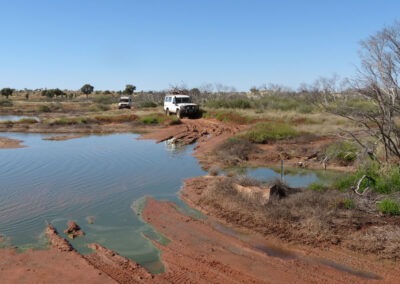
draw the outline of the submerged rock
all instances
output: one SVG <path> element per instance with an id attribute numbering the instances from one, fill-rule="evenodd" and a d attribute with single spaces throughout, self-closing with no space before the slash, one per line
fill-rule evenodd
<path id="1" fill-rule="evenodd" d="M 64 233 L 68 235 L 69 238 L 73 239 L 76 237 L 85 235 L 84 234 L 84 233 L 77 223 L 74 223 L 76 222 L 70 220 L 69 222 L 68 220 L 68 227 L 65 231 L 64 229 Z"/>
<path id="2" fill-rule="evenodd" d="M 87 216 L 86 219 L 87 223 L 90 224 L 94 224 L 95 220 L 95 217 L 93 216 Z"/>

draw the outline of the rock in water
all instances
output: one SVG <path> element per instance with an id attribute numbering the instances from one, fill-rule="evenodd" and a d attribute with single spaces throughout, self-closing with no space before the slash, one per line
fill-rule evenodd
<path id="1" fill-rule="evenodd" d="M 76 237 L 85 235 L 84 234 L 84 233 L 77 223 L 76 223 L 73 221 L 69 220 L 68 223 L 68 227 L 65 231 L 64 229 L 64 233 L 68 235 L 69 238 L 73 239 Z"/>

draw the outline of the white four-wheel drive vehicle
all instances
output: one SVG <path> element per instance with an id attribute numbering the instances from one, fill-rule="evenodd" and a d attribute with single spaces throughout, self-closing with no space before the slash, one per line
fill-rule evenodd
<path id="1" fill-rule="evenodd" d="M 191 100 L 190 96 L 186 95 L 166 95 L 164 99 L 164 110 L 167 115 L 169 115 L 172 113 L 176 114 L 178 118 L 181 118 L 185 116 L 192 117 L 199 115 L 199 106 L 196 104 L 191 102 Z"/>
<path id="2" fill-rule="evenodd" d="M 119 101 L 118 106 L 119 109 L 126 108 L 130 109 L 132 104 L 132 102 L 131 97 L 127 96 L 121 96 Z"/>

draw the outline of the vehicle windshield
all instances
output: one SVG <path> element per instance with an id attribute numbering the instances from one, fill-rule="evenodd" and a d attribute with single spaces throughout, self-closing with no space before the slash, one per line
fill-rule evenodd
<path id="1" fill-rule="evenodd" d="M 129 99 L 120 99 L 120 102 L 123 102 L 128 103 L 129 101 Z"/>
<path id="2" fill-rule="evenodd" d="M 184 103 L 190 103 L 191 101 L 189 97 L 176 97 L 176 102 L 177 104 Z"/>

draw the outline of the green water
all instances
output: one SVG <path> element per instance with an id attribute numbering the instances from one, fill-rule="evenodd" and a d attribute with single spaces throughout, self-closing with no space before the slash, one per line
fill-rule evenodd
<path id="1" fill-rule="evenodd" d="M 159 259 L 159 251 L 154 247 L 149 239 L 153 239 L 162 243 L 168 243 L 168 239 L 158 233 L 150 226 L 141 220 L 140 211 L 143 206 L 143 197 L 149 195 L 159 199 L 175 201 L 181 210 L 198 218 L 202 217 L 200 213 L 187 207 L 179 200 L 177 193 L 182 185 L 184 179 L 205 174 L 192 154 L 192 147 L 172 149 L 166 144 L 157 144 L 152 141 L 137 140 L 137 134 L 117 134 L 105 136 L 91 136 L 65 141 L 48 141 L 42 140 L 47 135 L 12 133 L 2 133 L 1 136 L 23 140 L 26 148 L 0 150 L 0 233 L 6 241 L 23 249 L 30 247 L 44 247 L 43 231 L 47 223 L 52 223 L 62 234 L 68 220 L 75 220 L 85 232 L 86 236 L 70 241 L 81 253 L 88 253 L 87 243 L 96 242 L 138 262 L 152 272 L 164 271 Z M 277 173 L 267 169 L 249 170 L 251 175 L 260 176 L 264 179 L 274 178 Z M 306 185 L 318 179 L 313 173 L 297 176 L 296 184 Z M 89 215 L 92 220 L 87 222 Z"/>

